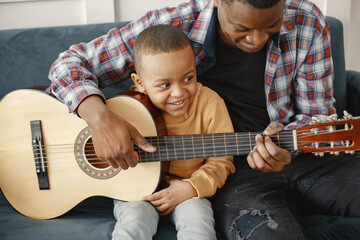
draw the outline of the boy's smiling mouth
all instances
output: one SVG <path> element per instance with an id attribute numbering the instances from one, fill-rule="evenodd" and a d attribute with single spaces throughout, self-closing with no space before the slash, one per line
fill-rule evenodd
<path id="1" fill-rule="evenodd" d="M 179 101 L 168 103 L 174 105 L 179 105 L 183 103 L 186 99 L 184 99 Z"/>

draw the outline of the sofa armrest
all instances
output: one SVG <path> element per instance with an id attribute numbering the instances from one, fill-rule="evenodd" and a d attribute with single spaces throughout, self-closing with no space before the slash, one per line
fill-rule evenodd
<path id="1" fill-rule="evenodd" d="M 346 110 L 350 113 L 355 116 L 360 116 L 360 72 L 354 71 L 346 71 L 347 83 L 347 108 Z"/>

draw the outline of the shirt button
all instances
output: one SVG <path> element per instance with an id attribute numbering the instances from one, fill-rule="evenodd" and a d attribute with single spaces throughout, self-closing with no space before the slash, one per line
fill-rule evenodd
<path id="1" fill-rule="evenodd" d="M 69 106 L 73 105 L 72 104 L 72 101 L 68 101 L 67 104 Z"/>

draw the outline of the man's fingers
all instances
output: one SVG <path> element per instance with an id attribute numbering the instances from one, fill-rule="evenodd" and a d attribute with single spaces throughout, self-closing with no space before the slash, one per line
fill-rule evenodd
<path id="1" fill-rule="evenodd" d="M 154 152 L 156 151 L 156 147 L 149 143 L 136 129 L 132 129 L 131 133 L 131 137 L 134 143 L 140 148 L 145 151 L 150 152 Z"/>
<path id="2" fill-rule="evenodd" d="M 264 131 L 263 133 L 266 135 L 272 135 L 277 133 L 283 130 L 284 130 L 284 125 L 282 123 L 276 122 L 271 122 Z"/>
<path id="3" fill-rule="evenodd" d="M 273 158 L 277 159 L 277 161 L 284 165 L 288 165 L 291 161 L 291 153 L 284 149 L 277 147 L 273 141 L 267 136 L 265 139 L 264 143 L 266 148 L 269 152 L 272 157 L 273 155 Z"/>

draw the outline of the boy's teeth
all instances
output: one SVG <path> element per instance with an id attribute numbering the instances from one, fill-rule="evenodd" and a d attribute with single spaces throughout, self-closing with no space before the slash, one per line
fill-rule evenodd
<path id="1" fill-rule="evenodd" d="M 173 105 L 177 105 L 182 103 L 183 101 L 184 100 L 172 103 Z"/>

